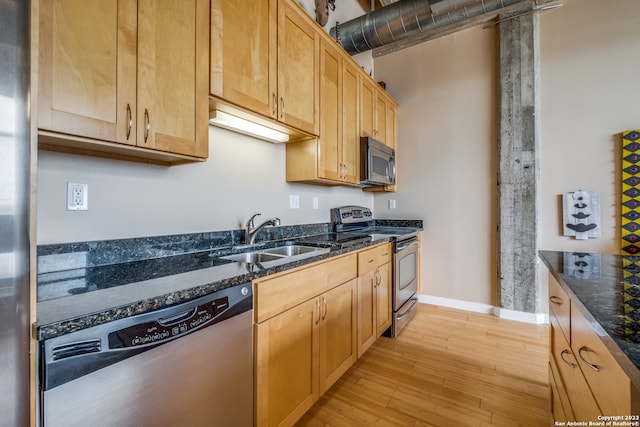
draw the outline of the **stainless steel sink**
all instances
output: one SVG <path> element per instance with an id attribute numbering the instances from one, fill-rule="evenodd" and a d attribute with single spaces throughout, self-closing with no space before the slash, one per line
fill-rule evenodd
<path id="1" fill-rule="evenodd" d="M 271 254 L 258 252 L 247 252 L 238 254 L 221 257 L 223 259 L 239 262 L 252 263 L 259 263 L 277 260 L 284 258 L 284 256 L 280 255 Z"/>
<path id="2" fill-rule="evenodd" d="M 294 256 L 307 253 L 314 252 L 321 250 L 321 248 L 314 247 L 301 245 L 288 245 L 263 250 L 260 252 L 271 254 L 275 254 L 285 256 Z"/>
<path id="3" fill-rule="evenodd" d="M 286 258 L 301 255 L 307 255 L 312 256 L 315 252 L 319 252 L 326 249 L 324 248 L 292 244 L 291 244 L 281 246 L 236 254 L 220 257 L 220 258 L 237 262 L 252 263 L 261 263 L 286 259 Z"/>

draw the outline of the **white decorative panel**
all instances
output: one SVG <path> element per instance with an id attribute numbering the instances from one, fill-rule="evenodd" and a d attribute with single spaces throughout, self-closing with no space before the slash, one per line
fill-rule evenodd
<path id="1" fill-rule="evenodd" d="M 600 218 L 600 197 L 599 193 L 580 190 L 563 194 L 563 234 L 566 236 L 575 236 L 576 239 L 583 239 L 600 237 L 601 233 Z"/>

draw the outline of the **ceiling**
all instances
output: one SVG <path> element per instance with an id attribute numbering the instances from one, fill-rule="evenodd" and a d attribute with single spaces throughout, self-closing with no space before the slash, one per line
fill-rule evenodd
<path id="1" fill-rule="evenodd" d="M 564 0 L 415 0 L 399 4 L 400 0 L 357 0 L 364 10 L 366 16 L 361 16 L 340 24 L 339 30 L 331 29 L 332 36 L 336 37 L 336 32 L 340 31 L 341 44 L 350 55 L 372 49 L 372 57 L 378 57 L 459 31 L 480 25 L 494 25 L 503 20 L 561 6 Z M 379 9 L 394 3 L 398 3 L 382 12 Z"/>

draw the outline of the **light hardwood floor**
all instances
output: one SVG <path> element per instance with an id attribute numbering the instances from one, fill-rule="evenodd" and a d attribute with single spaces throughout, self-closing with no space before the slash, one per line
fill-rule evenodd
<path id="1" fill-rule="evenodd" d="M 459 426 L 550 426 L 548 379 L 548 325 L 533 325 L 501 319 L 497 317 L 429 305 L 420 304 L 417 315 L 397 339 L 380 338 L 303 417 L 296 425 L 312 427 L 329 426 L 339 427 L 368 426 L 436 426 L 440 427 Z"/>

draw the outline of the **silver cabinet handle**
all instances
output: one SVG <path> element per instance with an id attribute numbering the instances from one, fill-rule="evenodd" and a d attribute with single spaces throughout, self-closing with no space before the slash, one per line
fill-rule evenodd
<path id="1" fill-rule="evenodd" d="M 315 322 L 316 325 L 319 324 L 321 315 L 320 312 L 320 303 L 319 299 L 316 300 L 317 318 Z"/>
<path id="2" fill-rule="evenodd" d="M 323 303 L 325 311 L 323 317 L 322 315 L 322 320 L 325 320 L 328 310 L 326 297 L 324 296 L 321 298 L 323 299 Z"/>
<path id="3" fill-rule="evenodd" d="M 283 119 L 285 114 L 285 106 L 283 97 L 280 97 L 281 109 L 280 114 L 280 118 Z"/>
<path id="4" fill-rule="evenodd" d="M 276 94 L 274 93 L 272 93 L 272 115 L 275 116 L 277 115 L 277 101 Z"/>
<path id="5" fill-rule="evenodd" d="M 564 357 L 565 354 L 571 354 L 569 350 L 566 349 L 561 352 L 560 356 L 563 361 L 564 362 L 572 368 L 576 368 L 578 366 L 575 363 L 567 361 Z"/>
<path id="6" fill-rule="evenodd" d="M 148 111 L 145 107 L 144 117 L 145 119 L 145 126 L 144 139 L 144 143 L 147 143 L 148 138 L 149 134 L 150 127 L 150 123 Z"/>
<path id="7" fill-rule="evenodd" d="M 126 111 L 127 111 L 128 120 L 128 124 L 126 134 L 126 139 L 129 140 L 132 128 L 132 113 L 131 108 L 129 103 L 127 103 Z"/>
<path id="8" fill-rule="evenodd" d="M 563 303 L 562 299 L 559 297 L 555 296 L 551 296 L 550 298 L 549 296 L 549 301 L 554 304 L 558 305 L 562 305 Z"/>
<path id="9" fill-rule="evenodd" d="M 587 352 L 592 351 L 592 350 L 585 346 L 583 346 L 579 348 L 578 354 L 581 360 L 588 366 L 595 371 L 598 372 L 600 368 L 596 365 L 589 362 L 581 355 L 583 351 Z"/>

